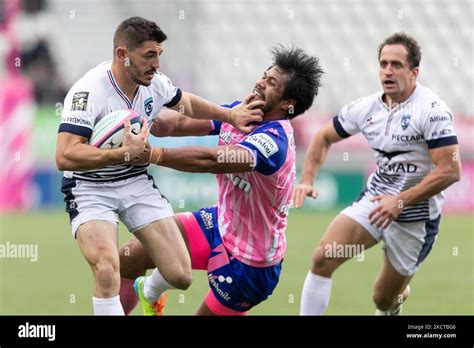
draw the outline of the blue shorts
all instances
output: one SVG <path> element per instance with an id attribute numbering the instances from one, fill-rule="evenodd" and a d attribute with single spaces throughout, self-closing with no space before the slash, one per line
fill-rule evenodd
<path id="1" fill-rule="evenodd" d="M 177 215 L 183 225 L 189 245 L 193 269 L 207 270 L 210 290 L 206 296 L 206 304 L 216 315 L 243 315 L 250 309 L 266 299 L 272 294 L 279 280 L 282 262 L 270 267 L 253 267 L 245 264 L 232 256 L 225 247 L 219 232 L 217 207 L 204 208 L 192 213 L 181 213 Z"/>

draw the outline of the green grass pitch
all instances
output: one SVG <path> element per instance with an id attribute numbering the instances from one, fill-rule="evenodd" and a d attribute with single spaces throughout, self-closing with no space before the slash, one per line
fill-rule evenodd
<path id="1" fill-rule="evenodd" d="M 57 211 L 20 215 L 0 215 L 0 243 L 38 244 L 38 260 L 33 263 L 30 259 L 0 258 L 0 315 L 26 314 L 59 315 L 92 315 L 92 279 L 89 267 L 83 258 L 71 234 L 66 213 Z M 473 300 L 474 288 L 473 270 L 474 266 L 474 220 L 472 215 L 458 216 L 452 215 L 443 217 L 440 233 L 433 249 L 412 282 L 412 293 L 404 308 L 404 315 L 474 314 Z M 313 250 L 329 222 L 338 212 L 312 213 L 292 211 L 287 232 L 288 247 L 279 284 L 271 297 L 250 312 L 254 315 L 297 315 L 299 311 L 301 288 L 310 263 Z M 382 243 L 365 252 L 364 261 L 352 260 L 341 267 L 334 275 L 333 289 L 327 315 L 373 315 L 374 309 L 371 299 L 373 284 L 382 260 Z M 175 290 L 170 292 L 165 314 L 187 315 L 193 313 L 203 298 L 208 288 L 205 273 L 196 270 L 194 284 L 186 291 Z M 120 232 L 121 243 L 131 236 L 121 225 Z M 135 309 L 134 314 L 139 314 L 139 309 Z"/>

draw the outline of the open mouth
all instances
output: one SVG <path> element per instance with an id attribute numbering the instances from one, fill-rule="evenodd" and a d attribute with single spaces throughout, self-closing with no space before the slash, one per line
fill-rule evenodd
<path id="1" fill-rule="evenodd" d="M 256 94 L 256 96 L 263 100 L 265 99 L 263 95 L 263 93 L 262 93 L 257 89 L 255 88 L 253 91 L 254 94 Z"/>
<path id="2" fill-rule="evenodd" d="M 384 86 L 389 87 L 395 86 L 395 84 L 396 84 L 394 80 L 384 80 L 383 83 Z"/>

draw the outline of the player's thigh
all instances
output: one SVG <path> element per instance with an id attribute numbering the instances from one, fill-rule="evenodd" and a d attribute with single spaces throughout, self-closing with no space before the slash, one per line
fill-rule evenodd
<path id="1" fill-rule="evenodd" d="M 190 249 L 189 242 L 185 227 L 181 219 L 179 217 L 178 215 L 174 215 L 173 218 L 176 224 L 185 243 L 186 247 L 186 248 L 188 251 L 188 253 L 190 253 Z"/>
<path id="2" fill-rule="evenodd" d="M 165 273 L 171 273 L 175 272 L 182 273 L 191 271 L 191 261 L 185 243 L 178 227 L 173 217 L 169 217 L 151 223 L 135 232 L 135 236 L 140 240 L 156 266 L 165 277 Z"/>
<path id="3" fill-rule="evenodd" d="M 326 245 L 330 243 L 336 242 L 336 244 L 357 244 L 364 245 L 364 247 L 369 248 L 376 244 L 377 240 L 360 224 L 354 219 L 343 214 L 339 214 L 330 224 L 327 228 L 320 241 L 319 245 Z"/>
<path id="4" fill-rule="evenodd" d="M 360 198 L 351 205 L 343 210 L 332 222 L 320 241 L 325 244 L 335 242 L 336 245 L 347 245 L 362 246 L 365 250 L 378 243 L 382 238 L 383 230 L 378 228 L 370 223 L 369 215 L 372 210 L 379 205 L 375 202 L 371 201 L 371 197 L 365 192 Z"/>
<path id="5" fill-rule="evenodd" d="M 118 239 L 118 233 L 117 224 L 109 221 L 95 220 L 91 220 L 79 226 L 76 233 L 78 244 L 83 255 L 89 264 L 94 268 L 100 267 L 109 268 L 112 266 L 114 271 L 118 270 L 119 258 L 117 247 Z"/>
<path id="6" fill-rule="evenodd" d="M 380 304 L 388 309 L 396 300 L 402 300 L 403 292 L 411 280 L 414 275 L 402 275 L 394 268 L 386 254 L 384 254 L 382 265 L 374 285 L 374 292 L 373 296 L 374 300 L 377 304 Z"/>
<path id="7" fill-rule="evenodd" d="M 132 279 L 144 274 L 147 270 L 155 267 L 153 260 L 141 242 L 137 238 L 133 237 L 124 244 L 119 251 L 120 255 L 120 272 L 122 277 L 128 278 Z M 176 223 L 185 242 L 189 251 L 186 235 L 183 224 L 177 216 L 173 216 Z"/>
<path id="8" fill-rule="evenodd" d="M 347 260 L 358 255 L 365 250 L 377 244 L 377 240 L 360 224 L 352 218 L 340 213 L 330 224 L 326 230 L 317 247 L 314 254 L 314 262 L 328 266 L 328 263 L 334 266 L 340 265 Z"/>
<path id="9" fill-rule="evenodd" d="M 125 278 L 132 279 L 144 274 L 146 270 L 154 268 L 155 266 L 153 261 L 143 245 L 137 238 L 133 237 L 133 238 L 129 240 L 121 247 L 119 252 L 120 258 L 120 272 L 121 276 Z"/>

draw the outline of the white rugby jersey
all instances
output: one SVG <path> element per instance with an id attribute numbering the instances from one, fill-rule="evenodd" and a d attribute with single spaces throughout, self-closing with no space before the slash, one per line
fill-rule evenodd
<path id="1" fill-rule="evenodd" d="M 116 82 L 111 71 L 111 61 L 100 64 L 88 72 L 72 86 L 65 99 L 60 126 L 58 132 L 66 132 L 90 138 L 94 125 L 105 115 L 117 110 L 126 109 L 134 109 L 140 116 L 145 117 L 150 125 L 163 106 L 171 107 L 177 104 L 181 98 L 182 94 L 181 90 L 173 85 L 169 78 L 159 72 L 153 78 L 150 86 L 139 85 L 137 93 L 131 102 L 121 90 Z M 79 172 L 64 172 L 65 177 L 97 182 L 122 180 L 134 176 L 145 173 L 148 165 L 133 165 L 124 163 L 104 167 L 94 170 Z"/>
<path id="2" fill-rule="evenodd" d="M 357 100 L 345 106 L 333 120 L 333 124 L 338 134 L 344 138 L 357 133 L 362 133 L 376 153 L 377 169 L 368 179 L 366 190 L 372 195 L 395 195 L 412 187 L 419 183 L 435 167 L 429 155 L 429 149 L 456 144 L 457 139 L 453 126 L 453 116 L 446 104 L 431 90 L 418 84 L 410 97 L 404 102 L 390 110 L 382 100 L 383 91 Z M 442 192 L 428 199 L 404 208 L 396 221 L 405 222 L 433 220 L 440 214 L 444 196 Z"/>

